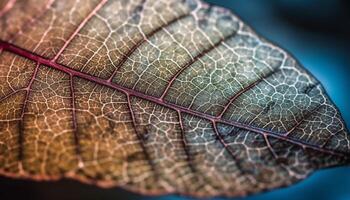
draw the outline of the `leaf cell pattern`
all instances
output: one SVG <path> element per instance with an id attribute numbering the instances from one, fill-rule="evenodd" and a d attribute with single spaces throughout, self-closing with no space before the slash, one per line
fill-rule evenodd
<path id="1" fill-rule="evenodd" d="M 143 194 L 161 194 L 176 193 L 197 196 L 240 196 L 289 185 L 305 178 L 315 170 L 350 163 L 350 139 L 344 123 L 337 109 L 330 100 L 319 82 L 305 70 L 288 53 L 257 35 L 254 31 L 228 10 L 203 3 L 197 0 L 142 0 L 38 1 L 34 0 L 24 1 L 8 0 L 0 3 L 0 145 L 0 174 L 11 177 L 50 180 L 67 177 L 105 187 L 119 186 Z"/>

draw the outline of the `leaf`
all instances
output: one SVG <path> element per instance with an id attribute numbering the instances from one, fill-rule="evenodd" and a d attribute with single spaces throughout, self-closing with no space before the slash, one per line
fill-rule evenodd
<path id="1" fill-rule="evenodd" d="M 21 1 L 9 0 L 0 4 L 0 39 L 0 174 L 17 178 L 29 178 L 37 180 L 52 180 L 67 177 L 104 187 L 117 186 L 145 194 L 159 194 L 176 193 L 197 196 L 240 196 L 289 185 L 305 178 L 317 169 L 350 164 L 350 139 L 341 116 L 324 91 L 320 83 L 304 69 L 289 54 L 260 37 L 239 19 L 225 9 L 206 5 L 196 0 L 179 1 L 173 0 L 52 1 Z"/>

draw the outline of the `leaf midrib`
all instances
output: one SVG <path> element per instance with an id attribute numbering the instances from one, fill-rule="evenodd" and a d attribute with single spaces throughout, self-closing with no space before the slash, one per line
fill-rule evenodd
<path id="1" fill-rule="evenodd" d="M 270 130 L 265 130 L 261 128 L 255 127 L 249 125 L 234 121 L 223 119 L 220 115 L 218 117 L 190 109 L 170 102 L 166 102 L 165 100 L 148 95 L 142 93 L 122 86 L 116 84 L 109 80 L 107 80 L 84 73 L 70 68 L 61 64 L 57 63 L 28 51 L 17 46 L 11 43 L 6 42 L 0 40 L 0 51 L 5 50 L 13 53 L 20 56 L 34 61 L 38 63 L 63 72 L 69 74 L 70 76 L 77 77 L 90 81 L 97 84 L 101 85 L 120 91 L 126 95 L 133 96 L 158 104 L 176 111 L 181 113 L 181 112 L 193 115 L 210 121 L 216 123 L 220 123 L 230 125 L 239 128 L 254 132 L 262 135 L 271 137 L 286 141 L 304 148 L 308 148 L 313 149 L 317 151 L 337 156 L 346 157 L 350 157 L 349 153 L 340 151 L 322 148 L 321 146 L 316 145 L 308 143 L 288 137 L 288 134 L 278 133 L 274 132 Z"/>

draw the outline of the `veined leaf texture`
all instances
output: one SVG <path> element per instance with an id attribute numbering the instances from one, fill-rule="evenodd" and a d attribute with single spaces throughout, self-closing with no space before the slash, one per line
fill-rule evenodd
<path id="1" fill-rule="evenodd" d="M 53 180 L 64 177 L 72 178 L 103 187 L 117 186 L 140 193 L 157 195 L 175 193 L 196 196 L 240 196 L 289 185 L 305 178 L 317 169 L 350 164 L 350 139 L 345 125 L 337 109 L 332 103 L 319 82 L 305 70 L 285 51 L 258 36 L 251 28 L 226 9 L 208 5 L 198 0 L 94 0 L 84 1 L 62 0 L 24 1 L 6 0 L 0 2 L 0 175 L 39 180 Z"/>

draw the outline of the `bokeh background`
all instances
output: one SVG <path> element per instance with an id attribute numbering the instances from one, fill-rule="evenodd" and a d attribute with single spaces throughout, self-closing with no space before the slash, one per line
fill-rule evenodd
<path id="1" fill-rule="evenodd" d="M 303 66 L 311 72 L 323 84 L 331 98 L 340 110 L 345 121 L 350 127 L 350 17 L 350 1 L 345 0 L 229 0 L 207 0 L 207 2 L 229 8 L 261 35 L 287 50 L 297 58 Z M 87 200 L 106 199 L 159 200 L 188 200 L 192 199 L 173 195 L 158 197 L 147 197 L 138 195 L 119 189 L 100 189 L 94 186 L 86 185 L 70 180 L 64 180 L 57 182 L 36 182 L 21 180 L 14 180 L 0 177 L 0 199 L 47 199 L 54 200 L 83 199 Z M 312 199 L 319 200 L 350 200 L 350 167 L 343 167 L 317 171 L 309 178 L 292 186 L 243 198 L 233 198 L 225 200 L 308 200 Z M 222 200 L 226 198 L 214 198 L 214 200 Z"/>

